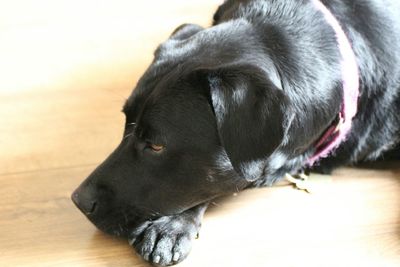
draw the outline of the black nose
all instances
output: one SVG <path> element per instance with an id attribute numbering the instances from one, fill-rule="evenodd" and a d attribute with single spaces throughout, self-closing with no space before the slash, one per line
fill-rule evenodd
<path id="1" fill-rule="evenodd" d="M 71 198 L 74 203 L 85 215 L 89 215 L 94 213 L 96 209 L 96 202 L 91 196 L 81 192 L 79 187 L 71 196 Z"/>

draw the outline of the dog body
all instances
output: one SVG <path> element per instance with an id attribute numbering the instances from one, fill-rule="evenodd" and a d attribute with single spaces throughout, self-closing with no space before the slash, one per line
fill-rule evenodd
<path id="1" fill-rule="evenodd" d="M 182 25 L 156 50 L 154 60 L 125 104 L 126 123 L 124 137 L 120 145 L 82 184 L 72 196 L 75 203 L 99 229 L 117 235 L 128 236 L 130 242 L 145 259 L 158 264 L 167 265 L 179 262 L 189 254 L 192 240 L 198 232 L 202 216 L 210 199 L 255 186 L 271 185 L 288 173 L 294 173 L 307 167 L 327 172 L 341 165 L 376 159 L 399 144 L 400 135 L 400 3 L 396 0 L 349 0 L 321 1 L 341 25 L 351 45 L 356 58 L 360 82 L 357 112 L 346 140 L 334 151 L 313 166 L 307 162 L 317 151 L 316 145 L 328 128 L 334 124 L 343 105 L 343 59 L 338 46 L 337 34 L 312 0 L 227 0 L 218 10 L 214 17 L 214 25 L 207 29 L 191 24 Z"/>
<path id="2" fill-rule="evenodd" d="M 281 172 L 275 177 L 267 175 L 266 180 L 282 177 L 283 172 L 293 171 L 293 164 L 297 168 L 305 164 L 304 158 L 308 158 L 314 151 L 307 151 L 319 137 L 323 129 L 327 128 L 332 119 L 332 112 L 327 118 L 323 110 L 327 100 L 335 106 L 327 108 L 335 109 L 334 114 L 338 114 L 338 96 L 342 87 L 339 71 L 338 48 L 332 28 L 323 21 L 317 21 L 318 15 L 311 12 L 318 12 L 309 1 L 227 1 L 214 16 L 216 24 L 243 18 L 262 28 L 260 35 L 267 39 L 265 43 L 275 56 L 274 65 L 278 70 L 284 90 L 289 87 L 292 93 L 288 93 L 291 103 L 295 103 L 293 128 L 302 130 L 292 134 L 293 143 L 288 145 L 290 152 L 282 150 L 284 165 L 273 166 Z M 341 24 L 352 45 L 353 50 L 356 55 L 360 78 L 360 96 L 357 115 L 354 119 L 352 129 L 346 141 L 330 157 L 321 160 L 318 164 L 321 168 L 328 171 L 345 164 L 377 159 L 383 152 L 392 148 L 399 142 L 399 58 L 399 20 L 397 19 L 400 14 L 399 4 L 389 1 L 322 1 L 331 11 Z M 298 157 L 291 155 L 294 146 L 296 151 L 303 150 Z M 336 100 L 328 100 L 329 94 L 336 94 Z M 312 129 L 307 129 L 308 124 Z"/>

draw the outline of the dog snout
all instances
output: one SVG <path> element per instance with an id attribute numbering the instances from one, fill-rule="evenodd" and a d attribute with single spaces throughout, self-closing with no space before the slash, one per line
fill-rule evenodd
<path id="1" fill-rule="evenodd" d="M 78 188 L 72 193 L 71 198 L 73 202 L 85 215 L 89 215 L 93 214 L 96 210 L 97 204 L 97 202 L 92 190 L 82 190 L 82 188 Z"/>

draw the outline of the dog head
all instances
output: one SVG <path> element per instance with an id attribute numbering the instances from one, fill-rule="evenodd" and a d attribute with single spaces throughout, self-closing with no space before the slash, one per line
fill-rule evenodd
<path id="1" fill-rule="evenodd" d="M 261 177 L 272 176 L 284 165 L 289 154 L 283 151 L 299 139 L 288 139 L 288 131 L 293 121 L 291 100 L 282 89 L 281 80 L 273 61 L 264 50 L 253 29 L 244 22 L 236 21 L 205 29 L 195 25 L 184 25 L 178 28 L 167 41 L 156 50 L 154 61 L 140 80 L 123 108 L 126 118 L 125 130 L 121 143 L 109 157 L 88 177 L 72 195 L 73 201 L 97 227 L 104 231 L 118 235 L 126 235 L 129 230 L 142 222 L 159 216 L 175 214 L 219 196 L 241 190 Z"/>

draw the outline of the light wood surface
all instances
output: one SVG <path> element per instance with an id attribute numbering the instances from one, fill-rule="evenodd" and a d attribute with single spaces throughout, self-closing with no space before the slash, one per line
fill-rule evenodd
<path id="1" fill-rule="evenodd" d="M 152 50 L 181 23 L 190 22 L 208 25 L 219 0 L 180 1 L 176 0 L 162 1 L 48 1 L 0 1 L 0 266 L 147 266 L 124 241 L 110 237 L 96 230 L 73 205 L 69 197 L 72 191 L 119 142 L 123 127 L 122 104 L 152 58 Z M 322 187 L 314 194 L 308 194 L 286 185 L 248 191 L 215 202 L 206 215 L 199 240 L 195 241 L 192 253 L 181 266 L 297 266 L 400 266 L 400 163 L 394 162 L 383 165 L 341 169 L 334 173 L 332 184 Z"/>

